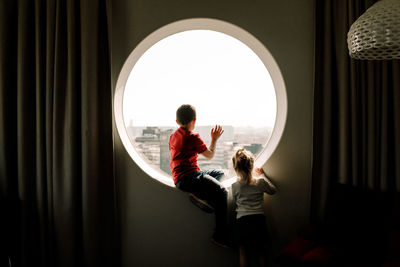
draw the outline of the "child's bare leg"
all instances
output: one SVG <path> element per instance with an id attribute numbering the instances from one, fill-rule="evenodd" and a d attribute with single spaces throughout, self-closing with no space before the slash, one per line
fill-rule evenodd
<path id="1" fill-rule="evenodd" d="M 246 251 L 244 247 L 240 247 L 239 249 L 240 255 L 240 267 L 247 267 L 247 258 Z"/>

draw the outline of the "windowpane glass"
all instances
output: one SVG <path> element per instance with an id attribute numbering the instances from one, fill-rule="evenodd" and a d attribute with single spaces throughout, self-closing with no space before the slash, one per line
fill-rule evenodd
<path id="1" fill-rule="evenodd" d="M 130 139 L 136 150 L 150 166 L 170 175 L 168 142 L 170 134 L 177 129 L 175 111 L 182 104 L 191 104 L 195 106 L 197 113 L 196 127 L 194 131 L 199 133 L 206 144 L 210 144 L 210 129 L 217 124 L 223 125 L 225 132 L 218 142 L 216 153 L 211 161 L 199 155 L 198 161 L 201 169 L 223 169 L 229 176 L 233 174 L 231 158 L 236 149 L 244 146 L 256 156 L 261 152 L 266 145 L 273 129 L 276 115 L 276 99 L 274 87 L 269 73 L 261 60 L 250 48 L 240 41 L 226 34 L 209 30 L 190 30 L 171 35 L 155 44 L 146 51 L 135 64 L 128 78 L 123 97 L 123 113 L 125 125 Z"/>

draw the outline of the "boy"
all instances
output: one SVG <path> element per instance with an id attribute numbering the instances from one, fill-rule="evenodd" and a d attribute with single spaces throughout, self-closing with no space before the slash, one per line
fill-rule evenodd
<path id="1" fill-rule="evenodd" d="M 180 127 L 171 136 L 169 142 L 169 148 L 171 155 L 170 165 L 171 171 L 175 185 L 180 190 L 191 193 L 190 197 L 193 203 L 208 212 L 215 211 L 216 226 L 215 231 L 210 240 L 218 245 L 227 246 L 226 226 L 227 198 L 227 190 L 223 187 L 219 181 L 225 173 L 215 170 L 209 171 L 201 171 L 197 162 L 198 153 L 209 159 L 213 158 L 215 151 L 217 141 L 224 131 L 221 126 L 217 125 L 211 131 L 211 143 L 209 147 L 203 142 L 198 133 L 193 133 L 196 121 L 196 112 L 193 106 L 186 104 L 179 107 L 176 113 L 176 121 Z"/>

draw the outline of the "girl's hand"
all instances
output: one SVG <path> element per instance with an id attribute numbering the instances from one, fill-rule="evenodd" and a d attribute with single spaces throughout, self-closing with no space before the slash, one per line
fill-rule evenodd
<path id="1" fill-rule="evenodd" d="M 265 174 L 264 173 L 262 168 L 255 168 L 255 174 L 258 176 Z"/>
<path id="2" fill-rule="evenodd" d="M 221 135 L 222 135 L 224 131 L 220 125 L 216 125 L 215 127 L 211 129 L 211 139 L 214 140 L 218 140 Z"/>

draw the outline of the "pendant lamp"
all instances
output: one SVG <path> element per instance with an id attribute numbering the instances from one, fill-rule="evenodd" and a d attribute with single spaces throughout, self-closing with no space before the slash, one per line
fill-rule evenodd
<path id="1" fill-rule="evenodd" d="M 373 5 L 352 24 L 347 36 L 347 41 L 350 57 L 357 59 L 376 60 L 400 59 L 400 0 L 382 0 L 377 2 Z"/>

